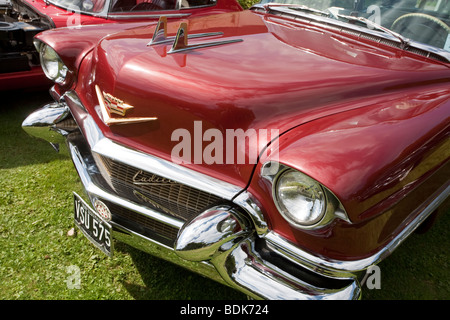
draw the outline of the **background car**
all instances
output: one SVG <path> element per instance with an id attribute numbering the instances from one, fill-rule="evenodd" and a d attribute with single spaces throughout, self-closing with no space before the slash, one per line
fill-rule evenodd
<path id="1" fill-rule="evenodd" d="M 33 37 L 41 31 L 53 28 L 66 27 L 75 27 L 82 25 L 102 24 L 109 23 L 146 22 L 156 21 L 162 13 L 167 17 L 176 19 L 191 16 L 211 14 L 243 10 L 236 0 L 185 0 L 181 1 L 173 0 L 90 0 L 0 0 L 0 90 L 7 90 L 17 88 L 35 86 L 50 86 L 39 65 L 39 57 L 32 43 Z"/>
<path id="2" fill-rule="evenodd" d="M 337 1 L 340 6 L 328 7 L 329 3 L 304 0 L 296 4 L 258 4 L 252 10 L 172 21 L 161 18 L 156 26 L 119 30 L 104 37 L 95 29 L 80 30 L 69 42 L 64 41 L 68 31 L 62 29 L 37 35 L 44 71 L 55 83 L 52 95 L 55 101 L 32 114 L 23 122 L 23 128 L 32 135 L 48 140 L 57 149 L 70 154 L 85 191 L 83 195 L 74 194 L 74 217 L 76 225 L 108 256 L 114 251 L 112 238 L 124 242 L 199 272 L 255 298 L 278 299 L 358 299 L 365 273 L 388 256 L 413 232 L 447 205 L 450 192 L 450 107 L 448 34 L 441 32 L 450 17 L 434 5 L 422 7 L 408 1 L 370 1 Z M 404 21 L 423 26 L 412 31 Z"/>

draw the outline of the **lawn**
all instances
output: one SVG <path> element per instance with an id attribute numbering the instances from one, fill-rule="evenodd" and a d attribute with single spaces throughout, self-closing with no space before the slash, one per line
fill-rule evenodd
<path id="1" fill-rule="evenodd" d="M 80 192 L 77 175 L 70 160 L 56 153 L 47 143 L 27 136 L 21 128 L 21 122 L 33 110 L 50 100 L 47 91 L 2 94 L 0 102 L 0 299 L 17 300 L 95 300 L 155 300 L 184 299 L 201 300 L 207 299 L 234 300 L 247 299 L 243 295 L 227 287 L 171 264 L 143 253 L 123 244 L 115 244 L 115 256 L 111 259 L 93 247 L 81 234 L 71 235 L 67 233 L 73 228 L 72 215 L 72 190 Z M 363 299 L 450 299 L 450 271 L 449 267 L 450 247 L 450 215 L 445 213 L 427 235 L 414 234 L 388 259 L 381 264 L 381 290 L 363 288 Z"/>

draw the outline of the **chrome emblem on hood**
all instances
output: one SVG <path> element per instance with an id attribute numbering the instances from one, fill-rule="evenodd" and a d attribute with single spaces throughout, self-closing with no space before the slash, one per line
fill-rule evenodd
<path id="1" fill-rule="evenodd" d="M 103 92 L 96 84 L 95 88 L 100 107 L 101 115 L 105 124 L 109 126 L 114 125 L 128 124 L 135 123 L 139 123 L 157 120 L 157 117 L 139 117 L 117 118 L 113 118 L 110 114 L 117 114 L 125 117 L 127 112 L 135 107 L 130 105 L 126 104 L 121 100 L 115 97 L 108 93 Z"/>

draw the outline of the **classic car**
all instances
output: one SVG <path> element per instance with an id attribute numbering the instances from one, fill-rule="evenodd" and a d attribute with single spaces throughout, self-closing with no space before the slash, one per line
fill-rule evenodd
<path id="1" fill-rule="evenodd" d="M 6 90 L 44 85 L 48 88 L 52 85 L 44 75 L 39 64 L 39 56 L 32 43 L 33 37 L 44 30 L 62 27 L 76 27 L 82 25 L 93 25 L 111 23 L 119 23 L 156 22 L 161 15 L 175 19 L 190 16 L 213 14 L 243 10 L 237 0 L 0 0 L 0 90 Z"/>
<path id="2" fill-rule="evenodd" d="M 157 25 L 120 30 L 105 37 L 99 29 L 81 29 L 66 42 L 69 31 L 62 29 L 43 32 L 35 38 L 45 74 L 56 83 L 49 92 L 55 101 L 35 111 L 24 120 L 22 127 L 29 134 L 49 141 L 56 150 L 70 155 L 85 191 L 82 195 L 74 193 L 74 219 L 77 226 L 96 246 L 109 255 L 113 254 L 115 241 L 124 242 L 228 285 L 255 299 L 359 299 L 368 270 L 372 270 L 420 226 L 448 208 L 450 156 L 450 69 L 448 1 L 333 1 L 298 0 L 294 3 L 260 3 L 245 11 L 170 21 L 162 16 Z"/>

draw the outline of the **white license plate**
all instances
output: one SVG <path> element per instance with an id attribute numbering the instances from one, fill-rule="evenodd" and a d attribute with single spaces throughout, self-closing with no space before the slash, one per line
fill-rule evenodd
<path id="1" fill-rule="evenodd" d="M 89 240 L 102 251 L 106 254 L 111 257 L 113 252 L 112 243 L 112 226 L 107 222 L 94 211 L 79 195 L 74 192 L 74 217 L 75 223 L 78 227 Z"/>

